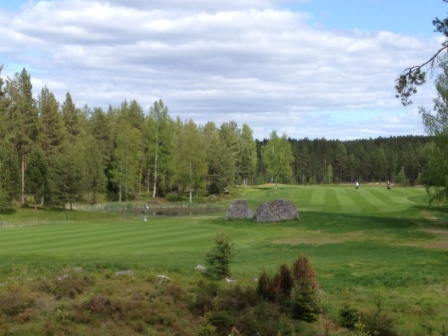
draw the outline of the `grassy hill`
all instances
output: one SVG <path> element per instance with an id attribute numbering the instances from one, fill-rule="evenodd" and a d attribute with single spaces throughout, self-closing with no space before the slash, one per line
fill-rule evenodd
<path id="1" fill-rule="evenodd" d="M 136 274 L 136 279 L 163 274 L 173 278 L 188 279 L 188 283 L 199 281 L 195 266 L 203 263 L 216 233 L 223 231 L 235 242 L 236 255 L 230 269 L 239 283 L 254 287 L 253 280 L 263 270 L 274 273 L 282 263 L 290 263 L 302 254 L 307 255 L 316 272 L 322 293 L 325 315 L 331 320 L 337 320 L 338 309 L 347 298 L 362 311 L 378 309 L 392 319 L 400 335 L 425 335 L 432 328 L 442 330 L 448 309 L 448 288 L 446 282 L 448 275 L 448 209 L 442 206 L 428 207 L 424 188 L 394 188 L 387 190 L 385 186 L 362 186 L 357 190 L 352 186 L 280 186 L 276 190 L 271 184 L 258 187 L 242 188 L 240 192 L 254 210 L 262 202 L 281 198 L 291 200 L 296 204 L 300 214 L 300 221 L 262 224 L 247 220 L 224 221 L 225 212 L 219 209 L 227 206 L 229 202 L 222 203 L 215 212 L 202 215 L 163 217 L 148 217 L 145 222 L 142 215 L 122 215 L 73 211 L 57 211 L 22 209 L 12 214 L 0 215 L 0 284 L 0 292 L 8 289 L 13 278 L 31 278 L 62 275 L 68 269 L 81 269 L 87 274 L 111 274 L 116 271 L 131 270 Z"/>

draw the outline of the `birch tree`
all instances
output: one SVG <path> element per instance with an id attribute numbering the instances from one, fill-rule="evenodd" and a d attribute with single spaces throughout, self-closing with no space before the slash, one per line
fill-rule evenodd
<path id="1" fill-rule="evenodd" d="M 237 160 L 238 164 L 238 173 L 242 180 L 244 186 L 248 185 L 248 181 L 250 177 L 254 174 L 257 162 L 257 155 L 256 144 L 253 138 L 252 130 L 250 128 L 247 124 L 243 124 L 240 136 L 238 156 Z"/>
<path id="2" fill-rule="evenodd" d="M 263 148 L 262 151 L 262 156 L 263 162 L 266 167 L 267 172 L 273 183 L 277 183 L 288 180 L 292 174 L 291 165 L 294 159 L 289 142 L 288 142 L 286 134 L 283 134 L 281 138 L 278 136 L 276 131 L 272 131 L 269 140 Z"/>
<path id="3" fill-rule="evenodd" d="M 203 191 L 205 187 L 207 172 L 206 154 L 202 135 L 194 122 L 191 120 L 185 124 L 178 126 L 177 148 L 176 163 L 176 179 L 179 189 L 188 191 L 189 195 L 189 202 L 192 202 L 193 191 L 197 193 Z"/>
<path id="4" fill-rule="evenodd" d="M 150 109 L 150 113 L 147 119 L 146 129 L 146 133 L 145 137 L 147 142 L 150 159 L 152 163 L 153 181 L 153 189 L 152 198 L 156 197 L 159 189 L 165 192 L 171 184 L 174 177 L 175 166 L 175 125 L 169 115 L 168 108 L 161 99 L 154 102 L 153 106 Z"/>
<path id="5" fill-rule="evenodd" d="M 119 202 L 123 201 L 123 195 L 127 198 L 131 190 L 134 190 L 135 185 L 135 181 L 139 179 L 139 156 L 138 152 L 141 140 L 140 132 L 127 123 L 122 123 L 117 130 L 115 141 L 115 146 L 112 164 L 113 168 L 111 172 L 112 177 L 111 181 L 115 183 L 118 189 Z"/>

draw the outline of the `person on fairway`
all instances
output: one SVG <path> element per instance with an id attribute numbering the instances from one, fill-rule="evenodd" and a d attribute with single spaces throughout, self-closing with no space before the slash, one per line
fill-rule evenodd
<path id="1" fill-rule="evenodd" d="M 360 188 L 359 187 L 359 184 L 357 180 L 356 182 L 356 189 Z"/>

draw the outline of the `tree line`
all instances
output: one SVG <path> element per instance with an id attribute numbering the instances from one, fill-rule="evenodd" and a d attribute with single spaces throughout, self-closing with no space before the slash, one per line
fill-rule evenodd
<path id="1" fill-rule="evenodd" d="M 357 181 L 367 183 L 384 183 L 388 181 L 404 185 L 413 185 L 420 182 L 423 175 L 427 168 L 427 155 L 428 147 L 432 140 L 431 136 L 414 136 L 410 135 L 397 137 L 351 140 L 347 141 L 320 139 L 288 139 L 293 157 L 290 174 L 284 175 L 281 182 L 288 183 L 313 184 L 318 183 L 353 183 Z M 260 154 L 257 169 L 259 176 L 258 183 L 266 180 L 266 169 Z M 263 148 L 269 143 L 271 139 L 266 139 L 257 142 L 258 153 L 261 153 Z"/>
<path id="2" fill-rule="evenodd" d="M 109 106 L 107 110 L 97 107 L 77 107 L 68 91 L 62 104 L 47 87 L 42 88 L 37 98 L 33 97 L 30 74 L 24 69 L 12 78 L 0 79 L 0 205 L 3 209 L 14 200 L 24 204 L 31 201 L 35 204 L 70 205 L 81 200 L 96 202 L 99 194 L 107 193 L 112 200 L 123 201 L 145 192 L 154 197 L 179 195 L 192 201 L 193 197 L 224 193 L 234 186 L 269 182 L 282 183 L 343 183 L 357 180 L 369 182 L 390 180 L 413 184 L 425 167 L 425 149 L 431 137 L 414 136 L 348 141 L 317 139 L 292 139 L 273 130 L 269 139 L 255 140 L 251 128 L 246 123 L 240 127 L 234 120 L 218 125 L 212 122 L 199 126 L 192 120 L 173 119 L 163 100 L 156 100 L 147 113 L 136 100 L 124 101 L 118 106 Z"/>

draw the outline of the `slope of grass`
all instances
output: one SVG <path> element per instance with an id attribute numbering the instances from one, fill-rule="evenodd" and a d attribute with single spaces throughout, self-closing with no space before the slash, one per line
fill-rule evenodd
<path id="1" fill-rule="evenodd" d="M 51 211 L 22 209 L 12 214 L 0 216 L 0 284 L 19 274 L 44 274 L 70 267 L 82 267 L 85 271 L 131 269 L 137 272 L 153 271 L 193 276 L 195 266 L 203 262 L 217 232 L 225 231 L 235 243 L 236 255 L 232 264 L 233 275 L 241 282 L 250 283 L 262 270 L 273 271 L 282 263 L 289 263 L 302 254 L 308 255 L 316 271 L 327 306 L 327 313 L 336 321 L 338 308 L 343 300 L 342 292 L 350 287 L 353 302 L 363 311 L 373 306 L 376 297 L 383 297 L 385 309 L 394 318 L 402 335 L 424 335 L 422 322 L 442 329 L 448 305 L 446 280 L 448 276 L 448 238 L 447 207 L 427 207 L 425 190 L 421 188 L 395 188 L 387 191 L 385 187 L 363 186 L 357 191 L 353 186 L 281 186 L 277 189 L 270 185 L 241 189 L 242 195 L 254 209 L 262 202 L 279 198 L 292 200 L 299 207 L 300 221 L 261 224 L 248 220 L 224 221 L 224 213 L 174 217 L 149 217 L 145 223 L 140 216 L 126 217 L 122 216 L 74 211 Z"/>

